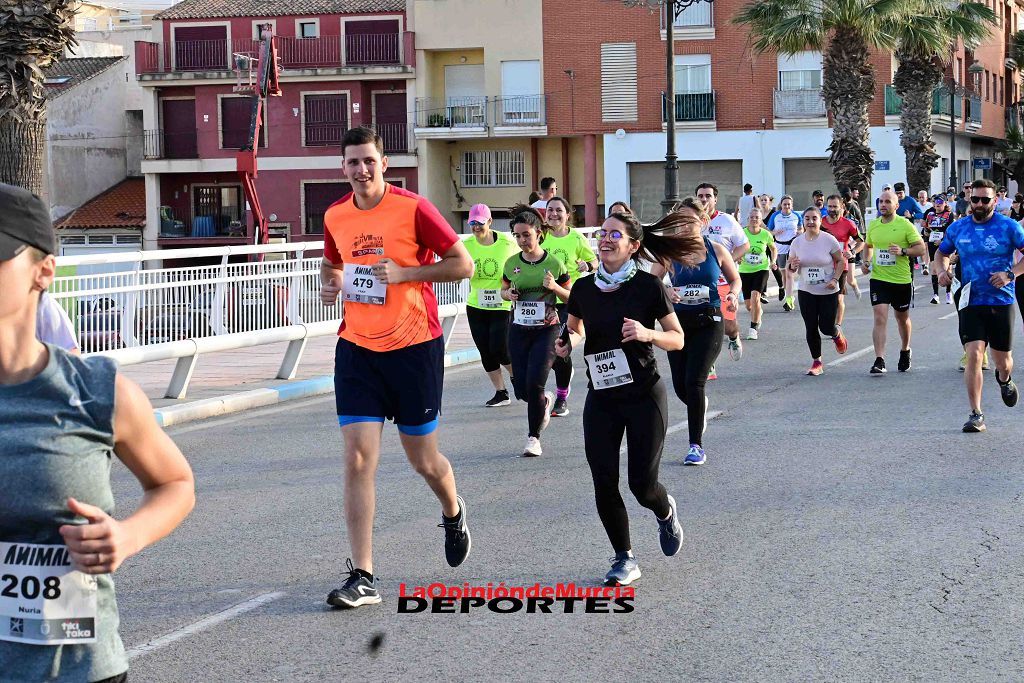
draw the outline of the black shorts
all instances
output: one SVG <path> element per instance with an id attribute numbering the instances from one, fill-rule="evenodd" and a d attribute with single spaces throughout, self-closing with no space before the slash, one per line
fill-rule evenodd
<path id="1" fill-rule="evenodd" d="M 739 273 L 742 285 L 742 294 L 745 299 L 750 299 L 754 291 L 765 293 L 767 289 L 769 278 L 769 269 L 760 271 L 745 273 Z"/>
<path id="2" fill-rule="evenodd" d="M 995 351 L 1008 352 L 1012 349 L 1012 342 L 1014 318 L 1014 305 L 988 305 L 968 306 L 959 311 L 959 332 L 961 343 L 965 345 L 970 342 L 982 341 Z"/>
<path id="3" fill-rule="evenodd" d="M 335 370 L 335 388 L 337 415 L 341 426 L 358 422 L 382 422 L 386 419 L 392 419 L 404 434 L 421 435 L 432 433 L 436 427 L 441 407 L 445 344 L 442 336 L 433 340 L 390 351 L 379 352 L 366 349 L 340 337 L 336 347 Z"/>
<path id="4" fill-rule="evenodd" d="M 913 296 L 913 287 L 912 283 L 898 284 L 874 279 L 870 279 L 870 299 L 872 305 L 890 305 L 894 310 L 902 312 L 909 310 Z"/>

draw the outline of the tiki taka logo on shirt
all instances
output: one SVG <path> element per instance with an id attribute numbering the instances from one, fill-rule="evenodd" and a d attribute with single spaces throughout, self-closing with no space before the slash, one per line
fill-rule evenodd
<path id="1" fill-rule="evenodd" d="M 384 252 L 384 240 L 382 236 L 366 234 L 361 234 L 354 238 L 353 244 L 352 257 L 371 255 L 383 256 Z"/>

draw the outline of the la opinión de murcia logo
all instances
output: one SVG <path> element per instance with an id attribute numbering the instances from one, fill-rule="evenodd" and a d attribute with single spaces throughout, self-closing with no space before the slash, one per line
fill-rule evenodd
<path id="1" fill-rule="evenodd" d="M 409 588 L 404 582 L 399 585 L 398 613 L 468 613 L 472 610 L 481 609 L 503 614 L 520 612 L 531 613 L 628 613 L 634 611 L 635 588 L 631 587 L 578 586 L 573 583 L 559 583 L 553 586 L 543 586 L 537 583 L 530 586 L 506 586 L 503 581 L 496 584 L 490 582 L 484 586 L 472 586 L 466 583 L 461 586 L 450 586 L 440 583 Z"/>

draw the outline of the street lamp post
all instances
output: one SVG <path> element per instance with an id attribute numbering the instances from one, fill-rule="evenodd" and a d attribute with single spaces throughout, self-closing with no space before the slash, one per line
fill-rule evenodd
<path id="1" fill-rule="evenodd" d="M 665 184 L 665 196 L 661 204 L 665 214 L 672 210 L 679 201 L 678 172 L 678 158 L 676 152 L 676 120 L 674 42 L 674 24 L 679 15 L 686 9 L 701 2 L 713 3 L 713 0 L 663 0 L 664 10 L 663 14 L 666 30 L 666 91 L 665 95 L 666 127 Z"/>
<path id="2" fill-rule="evenodd" d="M 942 85 L 949 95 L 950 111 L 950 127 L 951 143 L 949 184 L 955 189 L 959 187 L 957 176 L 956 141 L 955 102 L 956 97 L 964 98 L 973 93 L 977 88 L 977 81 L 984 68 L 976 59 L 968 68 L 968 72 L 972 77 L 975 86 L 974 90 L 970 89 L 958 84 L 952 78 Z"/>

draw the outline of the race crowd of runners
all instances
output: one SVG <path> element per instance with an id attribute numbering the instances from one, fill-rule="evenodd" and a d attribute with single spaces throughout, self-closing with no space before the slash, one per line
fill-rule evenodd
<path id="1" fill-rule="evenodd" d="M 494 395 L 482 403 L 491 408 L 527 403 L 523 457 L 542 456 L 542 435 L 552 420 L 582 409 L 584 450 L 593 480 L 596 508 L 615 554 L 604 580 L 607 585 L 628 585 L 641 576 L 619 483 L 620 452 L 626 453 L 629 491 L 655 518 L 663 554 L 674 556 L 684 543 L 677 502 L 659 479 L 670 398 L 654 348 L 665 350 L 673 393 L 686 407 L 690 445 L 682 462 L 695 466 L 706 464 L 707 386 L 722 352 L 740 362 L 744 343 L 759 340 L 772 282 L 784 312 L 800 311 L 813 377 L 824 373 L 822 338 L 830 339 L 838 355 L 848 351 L 843 326 L 847 296 L 862 297 L 856 271 L 868 276 L 875 358 L 866 373 L 887 374 L 886 339 L 891 310 L 900 342 L 897 371 L 910 371 L 915 272 L 931 279 L 931 304 L 956 306 L 970 413 L 963 432 L 985 430 L 980 396 L 989 352 L 1001 400 L 1011 408 L 1017 401 L 1011 350 L 1016 305 L 1024 312 L 1018 280 L 1024 276 L 1024 206 L 986 179 L 938 194 L 910 196 L 901 182 L 882 189 L 868 224 L 857 191 L 813 192 L 811 205 L 801 210 L 788 195 L 777 200 L 746 185 L 733 214 L 721 211 L 718 187 L 704 181 L 661 220 L 645 225 L 624 202 L 609 206 L 607 219 L 588 237 L 572 226 L 572 207 L 549 177 L 529 202 L 511 208 L 510 232 L 496 230 L 490 206 L 476 204 L 469 212 L 470 235 L 459 236 L 427 199 L 383 181 L 388 162 L 380 138 L 370 129 L 354 128 L 342 140 L 343 171 L 353 190 L 326 211 L 320 298 L 325 305 L 344 307 L 335 360 L 335 400 L 344 451 L 344 513 L 351 550 L 347 578 L 326 597 L 331 606 L 349 608 L 381 602 L 373 563 L 375 480 L 384 422 L 395 422 L 406 457 L 439 500 L 446 563 L 458 568 L 472 552 L 468 505 L 457 489 L 453 466 L 441 452 L 438 431 L 442 400 L 444 344 L 433 283 L 470 280 L 466 316 Z M 191 510 L 196 497 L 187 460 L 155 422 L 148 398 L 106 358 L 78 356 L 67 316 L 45 293 L 55 277 L 56 240 L 45 204 L 27 191 L 0 184 L 0 420 L 5 457 L 0 458 L 0 571 L 14 580 L 0 600 L 0 679 L 122 682 L 128 673 L 111 574 L 127 558 L 171 532 Z M 110 455 L 122 460 L 146 491 L 138 511 L 120 521 L 111 516 Z M 586 397 L 570 402 L 574 356 L 582 356 L 588 380 Z"/>

